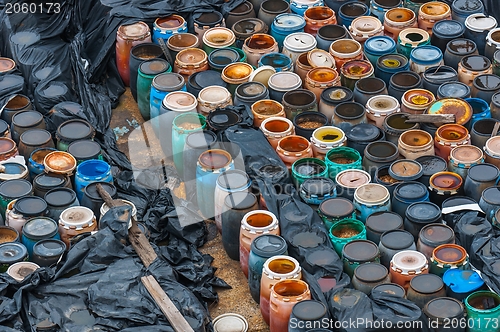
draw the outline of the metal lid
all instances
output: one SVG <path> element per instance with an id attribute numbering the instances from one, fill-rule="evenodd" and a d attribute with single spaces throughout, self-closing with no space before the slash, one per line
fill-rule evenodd
<path id="1" fill-rule="evenodd" d="M 374 242 L 367 240 L 355 240 L 350 242 L 345 245 L 342 251 L 342 256 L 349 260 L 351 262 L 361 262 L 359 263 L 369 262 L 375 260 L 379 255 L 379 251 L 378 247 Z"/>
<path id="2" fill-rule="evenodd" d="M 428 266 L 428 262 L 426 257 L 421 253 L 417 251 L 411 250 L 407 250 L 398 252 L 394 255 L 391 261 L 392 269 L 401 269 L 402 273 L 407 274 L 413 271 L 417 273 L 421 271 Z"/>
<path id="3" fill-rule="evenodd" d="M 380 184 L 372 183 L 368 183 L 357 188 L 354 194 L 354 198 L 362 203 L 366 203 L 374 205 L 381 204 L 387 200 L 390 196 L 388 189 L 384 186 Z"/>
<path id="4" fill-rule="evenodd" d="M 404 182 L 397 185 L 394 191 L 394 196 L 404 200 L 416 200 L 421 199 L 427 195 L 428 191 L 425 185 L 420 182 L 412 181 Z"/>
<path id="5" fill-rule="evenodd" d="M 87 185 L 84 190 L 86 196 L 87 196 L 93 200 L 102 201 L 103 201 L 100 195 L 97 190 L 97 184 L 100 184 L 103 188 L 111 197 L 116 198 L 117 193 L 117 189 L 116 188 L 113 184 L 105 182 L 94 182 Z"/>
<path id="6" fill-rule="evenodd" d="M 23 261 L 27 257 L 28 253 L 26 248 L 23 244 L 16 242 L 8 242 L 0 244 L 0 264 L 6 264 L 10 265 L 16 262 Z"/>
<path id="7" fill-rule="evenodd" d="M 45 171 L 58 174 L 67 174 L 72 173 L 75 168 L 76 168 L 77 162 L 76 160 L 70 153 L 61 151 L 53 151 L 45 156 L 44 163 Z"/>
<path id="8" fill-rule="evenodd" d="M 369 173 L 365 171 L 359 170 L 351 169 L 342 171 L 337 174 L 335 179 L 336 183 L 344 187 L 349 188 L 357 188 L 360 186 L 371 182 L 371 177 Z"/>
<path id="9" fill-rule="evenodd" d="M 214 332 L 244 332 L 248 331 L 248 323 L 244 317 L 238 314 L 232 313 L 227 313 L 217 317 L 213 320 L 213 324 Z"/>
<path id="10" fill-rule="evenodd" d="M 302 53 L 311 50 L 315 48 L 317 44 L 315 37 L 308 33 L 302 32 L 297 32 L 289 35 L 285 38 L 283 43 L 284 47 L 291 51 L 296 52 Z"/>
<path id="11" fill-rule="evenodd" d="M 177 73 L 163 73 L 155 76 L 152 81 L 152 86 L 157 89 L 163 91 L 169 92 L 174 91 L 181 89 L 185 82 L 183 76 Z"/>
<path id="12" fill-rule="evenodd" d="M 59 224 L 65 228 L 70 228 L 74 227 L 77 230 L 81 229 L 84 227 L 92 225 L 95 219 L 94 214 L 92 210 L 86 207 L 80 206 L 77 206 L 68 208 L 61 213 L 59 221 Z"/>
<path id="13" fill-rule="evenodd" d="M 447 169 L 447 162 L 442 158 L 438 156 L 421 156 L 414 160 L 417 162 L 422 166 L 423 170 L 423 175 L 425 176 L 429 176 L 434 174 L 437 172 L 446 171 Z"/>
<path id="14" fill-rule="evenodd" d="M 24 280 L 25 278 L 36 270 L 40 268 L 40 266 L 34 263 L 30 262 L 17 262 L 19 263 L 15 263 L 8 268 L 7 273 L 13 278 L 17 281 L 20 282 Z"/>
<path id="15" fill-rule="evenodd" d="M 500 186 L 491 186 L 493 187 L 486 188 L 482 193 L 482 197 L 485 202 L 496 206 L 500 206 Z"/>
<path id="16" fill-rule="evenodd" d="M 387 294 L 402 298 L 405 297 L 405 289 L 401 286 L 397 284 L 393 283 L 388 283 L 384 284 L 381 284 L 374 287 L 371 292 L 371 293 L 373 297 L 374 292 L 380 292 L 387 293 Z"/>
<path id="17" fill-rule="evenodd" d="M 322 177 L 312 177 L 314 178 L 307 179 L 301 184 L 300 189 L 307 195 L 323 196 L 328 194 L 332 194 L 335 190 L 335 183 L 331 179 Z"/>
<path id="18" fill-rule="evenodd" d="M 33 188 L 30 182 L 24 179 L 15 179 L 9 180 L 0 183 L 0 195 L 4 198 L 10 199 L 14 199 L 29 195 L 31 194 Z"/>
<path id="19" fill-rule="evenodd" d="M 448 297 L 440 297 L 431 300 L 426 304 L 423 310 L 426 315 L 431 318 L 438 319 L 443 319 L 460 318 L 464 316 L 465 311 L 462 302 L 456 299 Z"/>
<path id="20" fill-rule="evenodd" d="M 63 187 L 61 188 L 56 188 L 51 190 L 46 193 L 44 197 L 45 201 L 49 206 L 58 207 L 65 207 L 71 205 L 76 199 L 76 193 L 70 188 Z"/>
<path id="21" fill-rule="evenodd" d="M 51 134 L 47 131 L 43 129 L 31 129 L 21 134 L 20 138 L 20 142 L 24 143 L 25 145 L 32 146 L 39 146 L 44 144 L 50 141 L 52 138 Z"/>
<path id="22" fill-rule="evenodd" d="M 58 226 L 56 222 L 52 219 L 47 217 L 36 217 L 28 220 L 24 225 L 22 229 L 23 235 L 31 239 L 36 240 L 40 240 L 50 238 L 55 235 L 58 231 Z"/>
<path id="23" fill-rule="evenodd" d="M 286 91 L 293 90 L 298 88 L 302 85 L 302 81 L 299 75 L 295 73 L 291 72 L 278 72 L 274 74 L 269 78 L 268 84 L 270 88 L 279 91 Z"/>
<path id="24" fill-rule="evenodd" d="M 484 282 L 481 277 L 476 271 L 470 270 L 453 269 L 449 269 L 444 273 L 443 277 L 443 281 L 449 289 L 450 289 L 455 293 L 462 294 L 471 292 L 477 290 L 483 286 Z"/>
<path id="25" fill-rule="evenodd" d="M 441 209 L 435 204 L 431 202 L 415 202 L 410 205 L 406 210 L 406 217 L 409 218 L 413 222 L 422 223 L 437 222 L 441 217 Z"/>
<path id="26" fill-rule="evenodd" d="M 364 48 L 369 52 L 376 55 L 384 55 L 396 49 L 396 44 L 394 40 L 387 36 L 374 36 L 367 39 L 364 44 Z"/>
<path id="27" fill-rule="evenodd" d="M 247 188 L 251 183 L 250 179 L 246 172 L 239 170 L 227 170 L 219 175 L 217 178 L 217 185 L 227 190 L 237 190 Z"/>
<path id="28" fill-rule="evenodd" d="M 359 265 L 354 271 L 354 276 L 361 281 L 365 282 L 370 283 L 380 282 L 388 276 L 388 270 L 383 264 L 370 262 L 363 264 Z"/>
<path id="29" fill-rule="evenodd" d="M 79 161 L 91 159 L 96 159 L 101 153 L 101 146 L 96 142 L 92 140 L 78 140 L 71 143 L 68 147 L 68 151 L 75 159 Z"/>
<path id="30" fill-rule="evenodd" d="M 327 67 L 331 68 L 335 67 L 335 61 L 333 57 L 327 52 L 323 50 L 319 49 L 314 49 L 307 53 L 307 59 L 310 65 L 315 68 L 316 67 Z"/>
<path id="31" fill-rule="evenodd" d="M 22 111 L 15 114 L 12 118 L 12 122 L 15 126 L 25 128 L 32 127 L 43 121 L 43 115 L 40 113 L 36 111 L 30 110 L 32 111 Z"/>
<path id="32" fill-rule="evenodd" d="M 418 275 L 411 279 L 410 284 L 411 288 L 419 293 L 428 294 L 432 294 L 437 292 L 443 288 L 444 284 L 441 278 L 434 274 L 421 274 L 423 275 Z"/>
<path id="33" fill-rule="evenodd" d="M 397 180 L 404 181 L 410 181 L 415 180 L 421 177 L 423 173 L 423 168 L 421 164 L 414 160 L 405 159 L 401 160 L 398 160 L 392 163 L 389 169 L 389 175 Z"/>
<path id="34" fill-rule="evenodd" d="M 275 75 L 276 74 L 276 70 L 274 67 L 265 65 L 260 67 L 253 71 L 253 72 L 250 76 L 249 81 L 252 82 L 257 82 L 262 84 L 266 87 L 268 87 L 268 82 L 271 76 Z"/>
<path id="35" fill-rule="evenodd" d="M 249 208 L 253 206 L 257 203 L 257 198 L 253 193 L 245 192 L 234 192 L 236 193 L 231 193 L 227 195 L 224 201 L 225 205 L 233 209 L 238 210 L 244 210 Z"/>
<path id="36" fill-rule="evenodd" d="M 292 311 L 292 315 L 296 318 L 301 321 L 315 321 L 320 319 L 326 315 L 328 310 L 325 304 L 319 301 L 315 300 L 305 300 L 299 302 L 294 305 Z"/>
<path id="37" fill-rule="evenodd" d="M 369 215 L 366 219 L 365 223 L 366 227 L 376 232 L 381 233 L 392 230 L 399 229 L 403 228 L 403 218 L 398 214 L 394 212 L 384 211 L 379 212 L 375 212 Z"/>
<path id="38" fill-rule="evenodd" d="M 344 198 L 337 197 L 337 198 L 328 199 L 322 202 L 319 207 L 319 211 L 326 217 L 346 217 L 351 216 L 354 211 L 354 207 L 353 203 L 349 200 Z"/>
<path id="39" fill-rule="evenodd" d="M 372 124 L 363 123 L 352 126 L 346 133 L 348 140 L 358 142 L 370 142 L 375 140 L 379 137 L 380 133 L 380 129 Z"/>
<path id="40" fill-rule="evenodd" d="M 284 255 L 287 251 L 287 244 L 284 238 L 280 236 L 271 234 L 266 234 L 259 236 L 251 242 L 251 252 L 261 257 L 267 258 L 272 257 L 278 255 Z"/>
<path id="41" fill-rule="evenodd" d="M 291 30 L 300 29 L 305 27 L 306 23 L 304 17 L 296 14 L 287 13 L 283 13 L 276 16 L 272 23 L 273 28 L 277 30 L 281 30 L 283 32 L 287 32 Z"/>
<path id="42" fill-rule="evenodd" d="M 66 245 L 63 241 L 55 239 L 45 239 L 47 240 L 42 240 L 36 243 L 33 248 L 33 254 L 37 256 L 50 257 L 58 256 L 63 254 L 66 249 Z"/>
<path id="43" fill-rule="evenodd" d="M 474 32 L 479 32 L 488 31 L 497 27 L 497 23 L 496 19 L 492 16 L 487 16 L 482 13 L 475 13 L 477 14 L 472 14 L 467 17 L 465 21 L 465 26 L 470 30 Z"/>
<path id="44" fill-rule="evenodd" d="M 397 229 L 393 230 L 387 231 L 382 234 L 380 238 L 380 243 L 385 247 L 389 249 L 397 250 L 406 249 L 410 247 L 414 242 L 414 238 L 412 234 L 404 230 Z"/>
<path id="45" fill-rule="evenodd" d="M 465 26 L 461 22 L 453 20 L 440 20 L 442 21 L 437 21 L 434 25 L 432 29 L 433 33 L 442 38 L 453 39 L 462 36 L 465 30 Z"/>
<path id="46" fill-rule="evenodd" d="M 16 211 L 26 217 L 32 217 L 44 215 L 47 210 L 47 203 L 43 198 L 35 196 L 26 196 L 28 197 L 23 197 L 16 200 L 13 207 Z"/>
<path id="47" fill-rule="evenodd" d="M 495 181 L 499 176 L 499 169 L 495 165 L 486 163 L 482 163 L 473 166 L 469 168 L 468 175 L 472 180 L 480 182 L 484 182 Z"/>
<path id="48" fill-rule="evenodd" d="M 61 138 L 66 139 L 72 141 L 82 139 L 87 139 L 93 137 L 94 131 L 91 125 L 87 121 L 78 119 L 72 119 L 74 120 L 69 120 L 63 123 L 58 127 L 57 131 L 57 135 Z"/>
<path id="49" fill-rule="evenodd" d="M 34 185 L 39 187 L 46 188 L 54 188 L 59 187 L 64 185 L 67 180 L 66 176 L 56 174 L 52 174 L 42 173 L 38 175 L 37 175 L 34 180 Z"/>

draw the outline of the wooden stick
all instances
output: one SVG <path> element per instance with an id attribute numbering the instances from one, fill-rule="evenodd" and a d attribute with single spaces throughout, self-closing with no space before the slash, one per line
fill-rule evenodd
<path id="1" fill-rule="evenodd" d="M 408 114 L 407 117 L 406 123 L 444 123 L 442 124 L 449 123 L 455 123 L 455 115 L 453 114 Z"/>
<path id="2" fill-rule="evenodd" d="M 145 276 L 140 279 L 144 285 L 157 304 L 158 304 L 161 310 L 165 315 L 175 331 L 184 332 L 194 332 L 194 331 L 186 320 L 177 309 L 175 305 L 165 293 L 161 287 L 153 276 Z"/>
<path id="3" fill-rule="evenodd" d="M 500 128 L 500 122 L 496 122 L 493 129 L 492 134 L 491 132 L 491 137 L 493 137 L 497 135 L 498 131 Z"/>

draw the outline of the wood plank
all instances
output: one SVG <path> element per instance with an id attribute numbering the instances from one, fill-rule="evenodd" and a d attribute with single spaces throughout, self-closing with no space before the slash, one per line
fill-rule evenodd
<path id="1" fill-rule="evenodd" d="M 160 308 L 165 315 L 175 331 L 182 332 L 194 332 L 194 331 L 165 292 L 163 290 L 156 280 L 153 276 L 145 276 L 140 279 L 148 291 Z"/>
<path id="2" fill-rule="evenodd" d="M 439 123 L 443 124 L 450 123 L 455 123 L 455 115 L 453 114 L 408 114 L 407 117 L 406 123 Z"/>

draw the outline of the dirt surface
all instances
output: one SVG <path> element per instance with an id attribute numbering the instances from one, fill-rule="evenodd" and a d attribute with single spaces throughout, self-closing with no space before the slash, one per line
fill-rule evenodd
<path id="1" fill-rule="evenodd" d="M 200 250 L 204 253 L 209 254 L 214 257 L 213 266 L 217 268 L 216 275 L 226 281 L 233 288 L 228 290 L 218 290 L 220 301 L 210 307 L 210 313 L 213 318 L 226 313 L 237 313 L 245 317 L 249 324 L 249 332 L 266 332 L 270 330 L 262 318 L 259 307 L 252 299 L 248 289 L 248 283 L 239 266 L 239 262 L 231 260 L 224 251 L 219 233 L 214 239 L 206 243 Z M 113 113 L 110 126 L 117 136 L 118 146 L 133 162 L 135 166 L 139 165 L 142 168 L 161 163 L 164 157 L 159 143 L 149 123 L 145 123 L 128 88 L 126 92 L 120 99 L 120 103 Z M 177 195 L 182 196 L 184 189 L 183 184 L 174 191 Z M 215 228 L 210 225 L 210 230 Z"/>

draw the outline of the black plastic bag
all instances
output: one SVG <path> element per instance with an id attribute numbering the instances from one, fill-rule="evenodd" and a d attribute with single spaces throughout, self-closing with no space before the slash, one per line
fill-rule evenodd
<path id="1" fill-rule="evenodd" d="M 373 301 L 373 313 L 376 321 L 382 323 L 378 326 L 382 326 L 383 321 L 387 330 L 396 331 L 412 331 L 416 332 L 420 331 L 419 325 L 422 314 L 421 309 L 416 304 L 409 300 L 380 291 L 376 291 L 371 293 L 371 298 Z M 372 329 L 373 330 L 382 330 L 380 328 Z M 421 326 L 423 326 L 425 322 L 421 322 Z M 398 324 L 403 326 L 398 328 Z M 377 326 L 375 322 L 373 326 Z M 413 322 L 419 322 L 417 323 L 411 323 Z"/>

